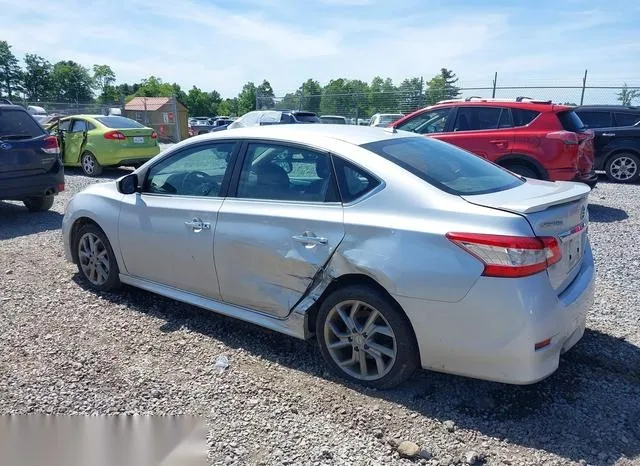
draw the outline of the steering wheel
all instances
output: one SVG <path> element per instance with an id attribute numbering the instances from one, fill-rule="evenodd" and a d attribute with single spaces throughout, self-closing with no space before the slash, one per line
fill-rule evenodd
<path id="1" fill-rule="evenodd" d="M 217 186 L 216 182 L 212 181 L 210 175 L 201 171 L 190 171 L 184 177 L 181 186 L 181 192 L 186 193 L 190 193 L 195 195 L 206 196 Z M 190 188 L 193 187 L 193 189 L 187 189 L 188 184 Z"/>

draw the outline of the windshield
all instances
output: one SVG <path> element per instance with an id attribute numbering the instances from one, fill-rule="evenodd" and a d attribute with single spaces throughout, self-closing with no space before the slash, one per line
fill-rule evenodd
<path id="1" fill-rule="evenodd" d="M 125 117 L 117 116 L 105 116 L 101 117 L 96 117 L 95 119 L 106 127 L 119 129 L 136 128 L 145 128 L 145 126 L 141 124 L 134 120 Z"/>
<path id="2" fill-rule="evenodd" d="M 522 179 L 499 167 L 481 158 L 454 146 L 437 140 L 421 137 L 408 137 L 399 139 L 389 139 L 366 144 L 361 146 L 395 163 L 423 180 L 448 193 L 459 195 L 471 195 L 491 193 L 510 189 L 525 183 Z"/>

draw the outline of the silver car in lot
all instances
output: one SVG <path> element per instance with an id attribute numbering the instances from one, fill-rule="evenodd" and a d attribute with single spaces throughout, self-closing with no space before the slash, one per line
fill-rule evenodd
<path id="1" fill-rule="evenodd" d="M 522 178 L 452 145 L 398 130 L 343 125 L 279 125 L 213 133 L 179 143 L 120 180 L 92 185 L 71 199 L 62 225 L 66 257 L 76 263 L 87 286 L 104 292 L 128 284 L 303 339 L 315 336 L 328 365 L 348 380 L 377 388 L 391 387 L 405 380 L 417 367 L 514 384 L 531 384 L 552 374 L 558 366 L 560 354 L 574 345 L 584 334 L 586 314 L 594 299 L 594 262 L 588 238 L 587 186 L 579 183 L 538 181 Z"/>

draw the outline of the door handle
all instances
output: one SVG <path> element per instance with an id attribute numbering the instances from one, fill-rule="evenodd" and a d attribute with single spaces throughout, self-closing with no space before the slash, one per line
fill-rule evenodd
<path id="1" fill-rule="evenodd" d="M 328 239 L 324 237 L 320 237 L 316 236 L 312 233 L 306 232 L 301 235 L 294 235 L 292 238 L 297 241 L 302 243 L 311 244 L 328 244 Z"/>
<path id="2" fill-rule="evenodd" d="M 210 230 L 210 223 L 206 222 L 203 222 L 201 219 L 197 218 L 193 218 L 193 220 L 189 221 L 185 221 L 185 225 L 190 228 L 192 228 L 194 232 L 195 231 Z"/>

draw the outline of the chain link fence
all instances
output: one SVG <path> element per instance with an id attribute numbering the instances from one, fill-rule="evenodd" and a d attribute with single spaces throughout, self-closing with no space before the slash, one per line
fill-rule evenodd
<path id="1" fill-rule="evenodd" d="M 291 93 L 279 97 L 256 95 L 256 110 L 304 110 L 314 112 L 320 115 L 333 115 L 345 117 L 352 124 L 368 124 L 368 118 L 377 113 L 407 114 L 451 97 L 451 91 L 427 88 L 422 90 L 383 92 L 325 93 L 314 95 L 305 95 L 299 92 Z M 539 100 L 548 100 L 559 104 L 576 105 L 598 104 L 621 105 L 619 98 L 623 87 L 554 86 L 532 87 L 488 87 L 477 87 L 461 88 L 458 98 L 479 97 L 502 99 L 514 99 L 518 97 L 527 97 Z M 640 87 L 629 87 L 625 89 L 633 104 L 634 99 L 640 101 Z"/>
<path id="2" fill-rule="evenodd" d="M 61 115 L 65 116 L 82 114 L 101 115 L 107 115 L 116 111 L 114 109 L 122 113 L 122 104 L 119 102 L 110 104 L 98 103 L 55 102 L 13 102 L 22 105 L 26 108 L 30 107 L 40 109 L 44 109 L 45 113 L 51 115 Z"/>

